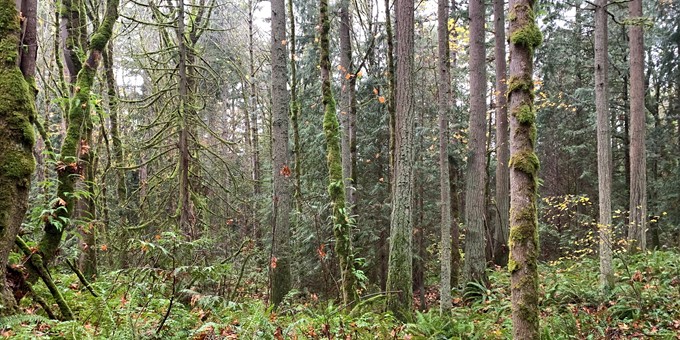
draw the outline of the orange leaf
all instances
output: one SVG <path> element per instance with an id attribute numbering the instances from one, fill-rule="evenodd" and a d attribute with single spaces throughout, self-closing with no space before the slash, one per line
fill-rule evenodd
<path id="1" fill-rule="evenodd" d="M 290 168 L 286 165 L 285 164 L 279 173 L 285 177 L 290 177 L 291 173 L 291 172 Z"/>
<path id="2" fill-rule="evenodd" d="M 384 104 L 386 100 L 384 96 L 380 96 L 378 99 L 378 101 L 382 104 Z"/>
<path id="3" fill-rule="evenodd" d="M 272 256 L 270 265 L 272 269 L 275 269 L 277 266 L 277 258 Z"/>
<path id="4" fill-rule="evenodd" d="M 107 251 L 108 249 L 107 245 L 105 244 L 104 244 L 100 246 L 101 251 Z"/>
<path id="5" fill-rule="evenodd" d="M 373 92 L 376 96 L 377 94 L 378 96 L 379 92 L 377 88 L 373 88 Z"/>

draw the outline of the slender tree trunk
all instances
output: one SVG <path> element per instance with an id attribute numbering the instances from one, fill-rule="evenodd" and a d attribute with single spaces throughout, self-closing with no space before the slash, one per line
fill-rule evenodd
<path id="1" fill-rule="evenodd" d="M 0 50 L 0 81 L 0 112 L 0 186 L 4 198 L 0 202 L 0 316 L 17 313 L 17 305 L 12 292 L 12 286 L 7 280 L 7 267 L 9 254 L 13 247 L 28 205 L 28 197 L 32 177 L 35 170 L 35 161 L 32 154 L 35 138 L 32 123 L 36 116 L 34 79 L 35 69 L 35 39 L 28 44 L 28 53 L 18 56 L 22 34 L 22 24 L 18 16 L 22 6 L 15 7 L 14 0 L 0 0 L 0 17 L 5 19 L 0 27 Z M 30 11 L 24 13 L 24 21 L 25 32 L 35 37 L 36 23 L 36 4 L 34 1 L 27 5 Z"/>
<path id="2" fill-rule="evenodd" d="M 451 218 L 451 282 L 450 286 L 456 289 L 459 285 L 459 278 L 461 270 L 460 239 L 459 220 L 460 220 L 458 192 L 458 169 L 455 165 L 454 156 L 449 155 L 448 159 L 450 196 Z"/>
<path id="3" fill-rule="evenodd" d="M 249 102 L 250 116 L 249 121 L 250 129 L 250 141 L 252 148 L 251 168 L 252 172 L 251 177 L 253 181 L 253 193 L 254 197 L 252 210 L 254 214 L 252 224 L 253 232 L 251 236 L 254 240 L 259 240 L 261 236 L 258 215 L 259 217 L 259 200 L 261 193 L 261 186 L 259 142 L 259 130 L 257 112 L 257 96 L 256 73 L 254 53 L 254 37 L 253 14 L 255 2 L 251 0 L 249 15 L 249 68 L 250 74 L 249 78 L 250 90 Z"/>
<path id="4" fill-rule="evenodd" d="M 508 259 L 508 239 L 509 205 L 510 201 L 509 190 L 509 170 L 508 166 L 509 156 L 507 101 L 506 95 L 507 89 L 507 71 L 504 4 L 504 0 L 494 0 L 495 57 L 496 87 L 496 146 L 497 150 L 496 183 L 496 202 L 497 212 L 496 225 L 494 229 L 494 239 L 495 245 L 494 264 L 501 266 L 506 266 Z"/>
<path id="5" fill-rule="evenodd" d="M 647 204 L 646 181 L 646 152 L 645 148 L 646 132 L 644 100 L 645 96 L 644 71 L 644 52 L 643 29 L 641 22 L 629 26 L 630 70 L 630 161 L 631 165 L 630 196 L 630 217 L 628 237 L 628 248 L 632 251 L 638 250 L 646 251 L 646 216 Z M 629 12 L 631 19 L 642 19 L 642 0 L 632 0 L 629 4 Z"/>
<path id="6" fill-rule="evenodd" d="M 466 235 L 465 252 L 464 275 L 466 282 L 479 281 L 486 281 L 485 270 L 485 214 L 486 149 L 485 145 L 486 139 L 486 103 L 485 99 L 486 91 L 485 32 L 485 5 L 483 0 L 470 0 L 469 8 L 470 26 L 470 97 L 469 145 L 470 149 L 469 154 L 465 200 L 466 204 L 465 217 L 467 231 Z"/>
<path id="7" fill-rule="evenodd" d="M 321 0 L 319 5 L 320 13 L 319 17 L 320 33 L 320 60 L 322 99 L 325 111 L 324 115 L 323 128 L 326 137 L 327 161 L 329 172 L 329 182 L 328 191 L 333 213 L 333 231 L 335 239 L 335 251 L 339 261 L 341 276 L 341 286 L 343 303 L 347 304 L 356 298 L 355 279 L 352 271 L 354 262 L 351 240 L 351 226 L 346 209 L 345 181 L 343 179 L 343 161 L 341 153 L 340 128 L 336 112 L 335 101 L 332 93 L 331 84 L 330 41 L 329 43 L 330 21 L 328 10 L 328 0 Z M 346 111 L 340 114 L 347 115 Z"/>
<path id="8" fill-rule="evenodd" d="M 595 88 L 597 119 L 598 165 L 598 186 L 599 218 L 598 227 L 599 231 L 600 267 L 600 283 L 604 290 L 609 290 L 613 286 L 612 259 L 612 238 L 611 193 L 613 166 L 612 157 L 608 81 L 608 28 L 606 8 L 608 0 L 597 0 L 595 11 Z"/>
<path id="9" fill-rule="evenodd" d="M 390 245 L 387 286 L 387 290 L 394 293 L 388 295 L 387 302 L 389 309 L 401 320 L 410 319 L 413 293 L 412 288 L 412 248 L 414 188 L 414 125 L 415 121 L 413 93 L 414 27 L 414 2 L 410 0 L 396 0 L 397 34 L 397 51 L 396 80 L 398 88 L 396 93 L 394 180 L 391 219 Z"/>
<path id="10" fill-rule="evenodd" d="M 354 206 L 355 202 L 355 191 L 354 184 L 356 179 L 352 177 L 354 171 L 353 167 L 352 148 L 352 136 L 353 132 L 352 125 L 353 118 L 356 114 L 354 111 L 355 90 L 354 88 L 356 76 L 353 69 L 352 60 L 351 35 L 351 17 L 349 5 L 349 0 L 341 0 L 340 5 L 340 24 L 339 28 L 340 44 L 340 66 L 342 79 L 341 96 L 340 117 L 342 129 L 342 137 L 341 141 L 342 151 L 342 162 L 343 178 L 345 183 L 346 199 L 350 208 Z"/>
<path id="11" fill-rule="evenodd" d="M 302 204 L 303 200 L 302 195 L 301 172 L 301 164 L 302 154 L 299 129 L 300 104 L 297 97 L 297 87 L 298 83 L 297 74 L 296 47 L 295 18 L 293 8 L 293 0 L 288 2 L 290 26 L 290 50 L 291 57 L 290 61 L 291 77 L 291 120 L 293 131 L 293 138 L 294 146 L 293 153 L 295 157 L 295 167 L 294 171 L 295 181 L 295 187 L 294 196 L 296 200 L 296 210 L 299 218 L 302 211 Z"/>
<path id="12" fill-rule="evenodd" d="M 440 214 L 441 218 L 440 225 L 441 236 L 440 247 L 440 262 L 441 266 L 440 277 L 440 308 L 442 313 L 452 308 L 451 293 L 451 199 L 449 180 L 448 145 L 449 141 L 449 130 L 448 123 L 451 110 L 451 90 L 449 36 L 448 22 L 449 16 L 449 0 L 438 0 L 438 67 L 439 75 L 438 98 L 439 132 L 439 154 L 440 176 Z"/>
<path id="13" fill-rule="evenodd" d="M 395 155 L 396 113 L 395 101 L 397 93 L 396 85 L 394 55 L 394 48 L 393 33 L 391 21 L 390 0 L 384 0 L 385 10 L 385 26 L 387 41 L 387 75 L 389 94 L 387 101 L 387 108 L 389 116 L 389 122 L 390 126 L 389 133 L 389 152 L 390 158 L 389 162 L 390 184 L 390 194 L 393 198 L 395 183 Z"/>
<path id="14" fill-rule="evenodd" d="M 538 286 L 538 270 L 537 265 L 538 251 L 537 194 L 539 161 L 535 152 L 536 140 L 536 117 L 534 105 L 533 58 L 535 49 L 542 41 L 542 35 L 535 21 L 534 0 L 510 0 L 509 7 L 510 75 L 508 83 L 508 97 L 510 117 L 510 144 L 511 156 L 509 161 L 511 190 L 510 215 L 510 233 L 509 237 L 510 255 L 508 269 L 511 274 L 511 294 L 513 329 L 513 339 L 539 339 Z"/>
<path id="15" fill-rule="evenodd" d="M 290 227 L 291 202 L 289 152 L 288 138 L 289 126 L 288 116 L 289 108 L 289 93 L 287 89 L 287 55 L 285 5 L 285 0 L 272 0 L 271 5 L 271 86 L 272 116 L 271 121 L 272 148 L 273 208 L 272 244 L 270 264 L 271 297 L 273 305 L 278 306 L 291 288 Z"/>

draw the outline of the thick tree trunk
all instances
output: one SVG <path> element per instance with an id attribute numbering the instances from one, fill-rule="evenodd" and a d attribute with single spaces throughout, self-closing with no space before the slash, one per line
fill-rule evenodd
<path id="1" fill-rule="evenodd" d="M 494 0 L 495 57 L 496 87 L 496 146 L 497 150 L 496 183 L 496 222 L 494 230 L 494 264 L 501 266 L 506 266 L 508 259 L 508 242 L 509 205 L 510 201 L 509 190 L 509 170 L 508 166 L 509 154 L 507 104 L 507 72 L 505 27 L 504 0 Z"/>
<path id="2" fill-rule="evenodd" d="M 289 124 L 288 118 L 289 106 L 289 93 L 287 89 L 287 54 L 285 8 L 285 0 L 272 0 L 271 5 L 271 77 L 272 125 L 271 129 L 272 135 L 271 143 L 272 147 L 273 209 L 272 244 L 270 264 L 271 278 L 271 301 L 277 307 L 291 288 L 290 225 L 291 204 L 289 150 L 288 140 Z"/>
<path id="3" fill-rule="evenodd" d="M 440 247 L 440 308 L 442 312 L 448 310 L 452 307 L 451 294 L 451 203 L 450 195 L 448 153 L 449 133 L 448 121 L 451 110 L 450 58 L 448 21 L 449 17 L 449 0 L 438 0 L 438 70 L 439 74 L 438 97 L 439 133 L 439 155 L 440 177 L 440 230 L 441 234 Z"/>
<path id="4" fill-rule="evenodd" d="M 509 237 L 510 255 L 508 266 L 511 276 L 511 294 L 513 329 L 513 339 L 539 339 L 538 286 L 538 271 L 537 267 L 538 249 L 537 196 L 539 161 L 535 152 L 536 140 L 536 117 L 534 105 L 533 58 L 535 49 L 542 41 L 542 35 L 535 21 L 534 0 L 510 0 L 509 6 L 510 74 L 508 85 L 508 97 L 510 117 L 510 144 L 511 156 L 509 161 L 511 190 L 510 217 L 510 233 Z"/>
<path id="5" fill-rule="evenodd" d="M 613 167 L 611 141 L 611 133 L 609 109 L 608 74 L 608 19 L 606 11 L 607 0 L 597 0 L 595 11 L 595 88 L 597 119 L 598 165 L 598 188 L 599 216 L 598 227 L 599 231 L 600 267 L 600 285 L 606 290 L 612 288 L 614 278 L 612 271 L 612 238 L 611 191 Z"/>
<path id="6" fill-rule="evenodd" d="M 326 139 L 327 161 L 329 172 L 329 182 L 328 191 L 331 202 L 332 210 L 333 233 L 335 238 L 335 251 L 338 258 L 341 275 L 341 286 L 343 303 L 347 304 L 356 298 L 355 279 L 353 272 L 354 261 L 351 240 L 351 226 L 346 209 L 345 181 L 343 179 L 343 168 L 344 164 L 341 152 L 340 128 L 336 112 L 335 101 L 333 97 L 331 86 L 330 41 L 329 43 L 330 23 L 328 8 L 328 0 L 321 0 L 319 6 L 320 13 L 319 17 L 320 33 L 320 60 L 322 99 L 324 106 L 324 115 L 323 128 Z M 347 116 L 345 111 L 340 114 Z"/>
<path id="7" fill-rule="evenodd" d="M 465 200 L 466 204 L 465 219 L 467 230 L 465 248 L 464 276 L 466 282 L 486 281 L 485 270 L 485 218 L 486 144 L 486 103 L 485 99 L 486 91 L 485 31 L 485 6 L 483 0 L 471 0 L 469 5 L 470 27 L 470 89 L 469 154 Z"/>
<path id="8" fill-rule="evenodd" d="M 13 247 L 28 205 L 28 196 L 35 164 L 32 152 L 35 139 L 32 122 L 36 115 L 34 86 L 35 62 L 30 60 L 24 61 L 23 58 L 33 58 L 31 50 L 35 45 L 29 47 L 29 52 L 19 57 L 20 41 L 22 34 L 19 12 L 22 8 L 16 8 L 14 0 L 0 0 L 0 16 L 4 20 L 0 25 L 0 46 L 7 47 L 0 50 L 0 93 L 4 94 L 0 98 L 0 186 L 4 198 L 0 202 L 0 316 L 16 313 L 17 304 L 12 293 L 14 283 L 7 281 L 7 267 L 9 254 Z M 26 32 L 33 31 L 32 35 L 35 36 L 36 20 L 35 2 L 32 3 L 32 12 L 24 13 Z"/>
<path id="9" fill-rule="evenodd" d="M 645 148 L 646 132 L 644 100 L 645 95 L 644 72 L 644 47 L 642 23 L 636 23 L 629 26 L 630 66 L 630 178 L 630 216 L 628 236 L 628 248 L 632 251 L 638 250 L 642 251 L 646 250 L 646 216 L 647 204 L 646 181 L 646 152 Z M 642 19 L 642 0 L 632 0 L 629 4 L 629 14 L 632 19 Z"/>
<path id="10" fill-rule="evenodd" d="M 414 26 L 414 2 L 410 0 L 397 0 L 396 4 L 397 30 L 397 51 L 396 80 L 398 88 L 396 92 L 394 179 L 391 219 L 390 244 L 387 289 L 390 293 L 387 300 L 388 307 L 400 320 L 410 319 L 412 304 L 412 255 L 414 168 L 414 126 L 415 120 L 413 94 Z"/>

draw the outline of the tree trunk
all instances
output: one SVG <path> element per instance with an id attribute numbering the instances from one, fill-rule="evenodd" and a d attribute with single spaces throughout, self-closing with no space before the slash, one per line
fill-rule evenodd
<path id="1" fill-rule="evenodd" d="M 510 217 L 510 233 L 509 237 L 510 255 L 508 269 L 511 274 L 511 303 L 513 326 L 513 339 L 539 339 L 538 286 L 538 276 L 537 263 L 538 251 L 537 194 L 539 161 L 535 152 L 536 140 L 536 117 L 534 105 L 533 58 L 535 49 L 542 41 L 542 35 L 535 21 L 534 0 L 510 0 L 509 6 L 510 74 L 508 85 L 508 97 L 510 117 L 510 144 L 511 156 L 509 161 L 511 190 Z"/>
<path id="2" fill-rule="evenodd" d="M 466 235 L 465 252 L 464 275 L 466 282 L 478 281 L 486 281 L 485 270 L 485 215 L 486 145 L 486 103 L 485 99 L 486 89 L 485 34 L 484 23 L 485 5 L 483 0 L 471 0 L 469 5 L 470 27 L 470 89 L 469 154 L 465 200 L 466 204 L 465 217 L 467 231 Z"/>
<path id="3" fill-rule="evenodd" d="M 356 198 L 354 184 L 356 179 L 353 176 L 354 171 L 353 166 L 352 144 L 353 146 L 352 136 L 354 131 L 352 124 L 355 120 L 354 116 L 356 115 L 354 102 L 355 100 L 355 88 L 354 90 L 356 75 L 353 69 L 352 60 L 351 37 L 351 16 L 349 6 L 349 0 L 341 0 L 340 5 L 340 24 L 339 28 L 340 44 L 340 67 L 342 79 L 341 96 L 340 117 L 342 129 L 342 137 L 341 141 L 342 151 L 342 162 L 343 178 L 345 183 L 346 195 L 346 200 L 350 208 L 354 206 Z"/>
<path id="4" fill-rule="evenodd" d="M 289 154 L 288 136 L 289 128 L 288 114 L 289 110 L 289 99 L 287 87 L 287 54 L 285 8 L 285 0 L 272 0 L 271 5 L 271 93 L 272 108 L 271 128 L 273 195 L 273 209 L 272 244 L 270 263 L 271 301 L 277 307 L 291 288 L 290 227 L 291 204 Z"/>
<path id="5" fill-rule="evenodd" d="M 0 50 L 0 83 L 0 114 L 0 187 L 3 193 L 3 198 L 0 202 L 0 316 L 11 314 L 17 312 L 17 305 L 12 292 L 15 283 L 7 281 L 7 267 L 9 254 L 13 247 L 28 205 L 28 196 L 35 167 L 35 161 L 32 153 L 35 140 L 32 122 L 36 115 L 34 82 L 35 60 L 26 60 L 34 57 L 32 51 L 37 45 L 29 45 L 29 53 L 22 54 L 21 59 L 18 54 L 22 32 L 19 16 L 20 7 L 15 7 L 14 0 L 0 0 L 0 17 L 7 19 L 0 24 L 0 45 L 6 47 Z M 25 12 L 25 33 L 32 31 L 35 37 L 36 21 L 35 1 L 30 4 L 31 12 Z"/>
<path id="6" fill-rule="evenodd" d="M 414 2 L 410 0 L 397 0 L 396 5 L 397 29 L 397 51 L 396 80 L 398 88 L 396 94 L 395 147 L 394 170 L 395 176 L 392 203 L 389 259 L 388 271 L 387 290 L 394 293 L 388 295 L 387 303 L 390 310 L 401 320 L 410 319 L 412 304 L 412 249 L 414 185 L 414 126 L 415 120 L 413 95 L 414 19 Z"/>
<path id="7" fill-rule="evenodd" d="M 507 71 L 504 4 L 504 0 L 494 0 L 495 57 L 496 87 L 496 146 L 497 150 L 496 183 L 496 206 L 497 210 L 496 223 L 494 230 L 494 264 L 501 266 L 506 266 L 508 259 L 508 246 L 509 198 L 509 174 L 508 163 L 509 159 L 507 103 L 506 93 L 507 89 Z"/>
<path id="8" fill-rule="evenodd" d="M 102 57 L 102 53 L 113 32 L 113 27 L 118 17 L 118 0 L 108 0 L 106 4 L 106 13 L 103 20 L 90 40 L 87 58 L 78 74 L 68 116 L 69 125 L 62 145 L 60 158 L 56 165 L 59 184 L 57 188 L 57 194 L 59 199 L 53 208 L 53 214 L 47 217 L 44 227 L 45 233 L 39 244 L 39 249 L 43 255 L 46 266 L 52 261 L 60 245 L 64 229 L 64 221 L 70 219 L 75 207 L 76 197 L 72 195 L 81 176 L 86 174 L 89 159 L 93 124 L 91 119 L 90 90 L 94 83 L 98 66 Z"/>
<path id="9" fill-rule="evenodd" d="M 387 99 L 387 109 L 389 116 L 389 122 L 390 126 L 389 131 L 389 174 L 390 194 L 393 198 L 394 194 L 393 190 L 395 186 L 395 155 L 396 113 L 395 101 L 397 93 L 396 85 L 394 55 L 394 50 L 393 33 L 391 21 L 390 0 L 384 0 L 385 10 L 385 26 L 387 41 L 387 76 L 389 92 L 389 95 Z"/>
<path id="10" fill-rule="evenodd" d="M 647 206 L 646 183 L 646 152 L 645 148 L 646 132 L 644 100 L 645 95 L 644 74 L 644 47 L 642 23 L 638 22 L 629 26 L 630 70 L 630 174 L 630 216 L 628 236 L 628 250 L 633 251 L 646 251 L 646 214 Z M 630 19 L 642 19 L 642 0 L 632 0 L 629 4 Z"/>
<path id="11" fill-rule="evenodd" d="M 290 25 L 290 50 L 291 57 L 290 61 L 291 77 L 291 111 L 290 113 L 293 132 L 293 138 L 294 146 L 293 150 L 295 165 L 294 173 L 295 179 L 295 187 L 294 194 L 296 205 L 297 218 L 299 219 L 302 212 L 302 204 L 303 200 L 302 195 L 301 172 L 301 163 L 302 155 L 299 128 L 300 104 L 297 97 L 297 87 L 298 83 L 297 74 L 296 47 L 295 18 L 293 8 L 293 1 L 289 1 L 288 5 Z M 251 39 L 252 42 L 252 34 Z"/>
<path id="12" fill-rule="evenodd" d="M 614 280 L 612 269 L 612 236 L 611 193 L 613 166 L 611 142 L 611 133 L 609 107 L 608 74 L 608 26 L 606 8 L 608 0 L 598 0 L 595 9 L 595 88 L 597 120 L 598 166 L 598 186 L 599 218 L 598 227 L 599 231 L 600 267 L 600 283 L 604 290 L 608 290 L 612 287 Z"/>
<path id="13" fill-rule="evenodd" d="M 340 128 L 336 112 L 335 101 L 332 93 L 331 84 L 330 41 L 329 43 L 330 21 L 328 10 L 328 0 L 321 0 L 319 6 L 320 13 L 319 17 L 320 33 L 320 60 L 322 99 L 324 106 L 324 115 L 323 128 L 326 139 L 327 159 L 327 164 L 329 172 L 329 182 L 328 191 L 331 202 L 332 212 L 333 233 L 335 238 L 335 250 L 339 263 L 341 275 L 341 286 L 343 303 L 347 304 L 356 298 L 355 279 L 352 271 L 354 262 L 351 240 L 351 226 L 346 209 L 345 181 L 343 179 L 343 161 L 341 153 Z M 345 111 L 340 114 L 347 116 Z"/>
<path id="14" fill-rule="evenodd" d="M 249 75 L 250 91 L 249 102 L 248 106 L 250 110 L 249 115 L 246 119 L 249 119 L 250 133 L 250 140 L 252 151 L 251 166 L 252 173 L 254 202 L 252 207 L 253 211 L 252 232 L 251 237 L 255 240 L 259 240 L 261 235 L 258 216 L 259 216 L 259 201 L 261 193 L 261 180 L 259 142 L 259 129 L 258 120 L 256 74 L 254 51 L 255 46 L 254 41 L 253 13 L 256 5 L 255 1 L 251 1 L 249 16 L 249 65 L 250 77 Z"/>
<path id="15" fill-rule="evenodd" d="M 448 152 L 449 134 L 448 122 L 451 109 L 450 59 L 448 22 L 449 16 L 449 0 L 438 0 L 438 67 L 439 75 L 438 98 L 439 132 L 439 155 L 440 177 L 440 214 L 441 218 L 440 225 L 441 238 L 440 245 L 440 262 L 441 266 L 440 277 L 440 308 L 442 312 L 452 309 L 451 292 L 451 202 L 450 196 Z"/>

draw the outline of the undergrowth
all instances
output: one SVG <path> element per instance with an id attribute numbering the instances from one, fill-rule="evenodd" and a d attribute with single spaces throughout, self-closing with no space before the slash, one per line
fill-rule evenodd
<path id="1" fill-rule="evenodd" d="M 209 294 L 189 285 L 183 289 L 171 288 L 168 277 L 141 270 L 109 272 L 93 283 L 97 298 L 80 285 L 75 275 L 55 274 L 55 278 L 77 316 L 78 321 L 62 322 L 51 320 L 29 298 L 22 301 L 23 314 L 0 319 L 0 336 L 8 338 L 101 339 L 332 339 L 511 339 L 509 276 L 505 270 L 490 271 L 490 285 L 473 284 L 453 294 L 454 309 L 443 315 L 438 311 L 438 303 L 430 303 L 431 309 L 416 312 L 413 323 L 402 324 L 382 309 L 384 295 L 375 294 L 359 303 L 348 306 L 326 301 L 309 292 L 291 292 L 283 305 L 275 312 L 253 286 L 238 294 Z M 680 334 L 680 257 L 676 252 L 657 251 L 633 256 L 619 255 L 614 262 L 617 282 L 613 290 L 603 294 L 598 287 L 598 261 L 594 258 L 565 259 L 542 264 L 540 270 L 541 337 L 545 339 L 676 339 Z M 190 275 L 225 275 L 218 270 L 211 273 L 194 273 Z M 45 294 L 44 288 L 36 284 L 36 291 Z M 167 312 L 172 300 L 173 308 Z"/>

